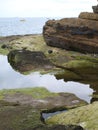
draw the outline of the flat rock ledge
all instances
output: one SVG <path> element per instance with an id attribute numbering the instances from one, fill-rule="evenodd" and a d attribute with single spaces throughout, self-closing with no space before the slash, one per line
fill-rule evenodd
<path id="1" fill-rule="evenodd" d="M 76 130 L 76 129 L 80 130 L 84 130 L 81 126 L 77 125 L 58 125 L 60 124 L 54 125 L 46 125 L 43 120 L 41 115 L 43 111 L 48 111 L 48 113 L 51 109 L 51 112 L 54 111 L 75 107 L 84 105 L 88 104 L 86 102 L 76 97 L 75 95 L 66 93 L 57 93 L 59 94 L 52 93 L 47 90 L 44 88 L 32 88 L 28 89 L 24 89 L 8 90 L 4 90 L 0 91 L 0 130 Z"/>

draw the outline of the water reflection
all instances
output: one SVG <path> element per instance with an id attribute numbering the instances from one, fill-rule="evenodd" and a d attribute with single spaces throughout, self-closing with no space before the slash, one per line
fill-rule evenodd
<path id="1" fill-rule="evenodd" d="M 19 88 L 36 87 L 44 87 L 48 89 L 49 91 L 54 92 L 66 92 L 73 93 L 78 96 L 78 97 L 87 101 L 88 102 L 90 102 L 91 99 L 90 94 L 91 96 L 94 91 L 92 90 L 94 89 L 91 89 L 89 84 L 84 84 L 76 82 L 71 81 L 69 82 L 65 82 L 64 79 L 57 80 L 54 75 L 47 74 L 43 75 L 42 76 L 39 72 L 35 72 L 28 75 L 23 75 L 18 72 L 14 71 L 10 65 L 7 60 L 7 57 L 2 55 L 0 55 L 0 89 L 4 89 Z"/>

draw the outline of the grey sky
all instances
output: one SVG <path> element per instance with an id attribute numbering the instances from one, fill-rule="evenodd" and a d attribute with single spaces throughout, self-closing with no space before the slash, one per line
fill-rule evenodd
<path id="1" fill-rule="evenodd" d="M 97 0 L 74 0 L 76 1 L 72 0 L 0 0 L 0 17 L 73 17 L 78 16 L 79 13 L 85 11 L 91 12 L 92 10 L 92 5 L 96 5 L 97 4 Z"/>

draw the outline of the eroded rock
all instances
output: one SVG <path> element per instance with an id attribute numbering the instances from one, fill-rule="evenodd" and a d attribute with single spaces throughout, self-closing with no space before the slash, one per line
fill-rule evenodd
<path id="1" fill-rule="evenodd" d="M 98 53 L 98 21 L 94 20 L 85 19 L 77 18 L 63 18 L 65 19 L 57 20 L 51 20 L 47 21 L 43 29 L 43 35 L 46 42 L 49 46 L 57 47 L 69 50 L 82 52 L 87 53 Z"/>

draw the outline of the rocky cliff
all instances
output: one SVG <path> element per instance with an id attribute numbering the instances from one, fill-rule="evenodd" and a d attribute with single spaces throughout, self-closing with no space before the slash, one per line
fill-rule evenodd
<path id="1" fill-rule="evenodd" d="M 85 53 L 98 53 L 98 15 L 97 13 L 93 13 L 83 12 L 82 14 L 81 12 L 78 18 L 66 18 L 59 20 L 51 20 L 47 21 L 44 27 L 43 28 L 43 35 L 45 40 L 47 44 L 47 45 L 61 48 L 74 51 L 77 51 Z"/>

